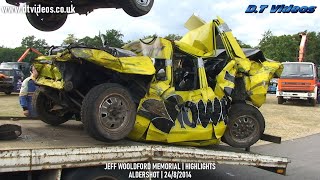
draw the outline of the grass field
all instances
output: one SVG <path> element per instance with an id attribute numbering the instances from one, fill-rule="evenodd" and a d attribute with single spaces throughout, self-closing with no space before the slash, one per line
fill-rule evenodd
<path id="1" fill-rule="evenodd" d="M 0 92 L 0 116 L 18 116 L 23 116 L 22 109 L 19 104 L 19 98 L 18 94 L 5 95 L 5 94 Z"/>
<path id="2" fill-rule="evenodd" d="M 288 102 L 282 105 L 277 104 L 277 99 L 275 95 L 271 95 L 267 94 L 267 101 L 260 109 L 266 121 L 266 128 L 265 133 L 279 136 L 283 138 L 283 140 L 287 140 L 299 138 L 314 134 L 320 133 L 320 105 L 314 107 L 305 102 Z"/>
<path id="3" fill-rule="evenodd" d="M 266 121 L 266 128 L 265 133 L 282 137 L 284 141 L 285 140 L 289 140 L 307 136 L 313 134 L 320 133 L 320 105 L 314 107 L 303 102 L 297 103 L 290 102 L 282 105 L 278 105 L 275 95 L 271 95 L 267 94 L 267 101 L 260 109 Z M 19 101 L 17 93 L 9 96 L 8 96 L 1 93 L 0 96 L 0 103 L 2 107 L 0 109 L 0 116 L 23 116 L 22 111 L 19 105 Z"/>

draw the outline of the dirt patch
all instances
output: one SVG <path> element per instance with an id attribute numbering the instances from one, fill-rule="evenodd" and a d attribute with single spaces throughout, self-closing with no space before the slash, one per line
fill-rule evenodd
<path id="1" fill-rule="evenodd" d="M 22 109 L 19 104 L 19 95 L 17 94 L 5 95 L 5 94 L 0 92 L 0 107 L 1 105 L 0 112 L 0 116 L 7 116 L 22 117 L 23 115 Z"/>
<path id="2" fill-rule="evenodd" d="M 305 102 L 288 102 L 281 105 L 277 104 L 277 99 L 275 95 L 271 95 L 267 94 L 267 101 L 260 109 L 265 119 L 266 123 L 266 128 L 265 133 L 282 137 L 282 140 L 290 140 L 298 138 L 304 137 L 315 134 L 320 133 L 320 106 L 314 107 L 309 104 Z M 262 142 L 257 143 L 261 144 Z"/>

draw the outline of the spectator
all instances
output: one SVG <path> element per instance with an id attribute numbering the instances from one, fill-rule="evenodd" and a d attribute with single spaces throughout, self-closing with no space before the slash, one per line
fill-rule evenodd
<path id="1" fill-rule="evenodd" d="M 35 68 L 33 66 L 29 69 L 31 69 L 30 73 L 31 73 L 30 77 L 26 78 L 22 83 L 22 85 L 20 91 L 19 98 L 20 104 L 23 110 L 23 114 L 28 117 L 36 117 L 37 115 L 36 111 L 33 109 L 32 108 L 32 98 L 34 91 L 35 93 L 36 87 L 35 82 L 34 82 L 38 75 L 38 74 Z"/>

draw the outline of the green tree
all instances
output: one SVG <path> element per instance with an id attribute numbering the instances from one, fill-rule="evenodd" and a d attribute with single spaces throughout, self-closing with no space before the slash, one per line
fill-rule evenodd
<path id="1" fill-rule="evenodd" d="M 307 39 L 305 55 L 305 61 L 312 62 L 317 63 L 315 64 L 320 64 L 320 51 L 319 53 L 320 45 L 320 33 L 312 32 L 308 32 L 307 35 Z"/>
<path id="2" fill-rule="evenodd" d="M 100 47 L 102 46 L 102 42 L 99 36 L 95 36 L 92 38 L 88 36 L 87 36 L 83 38 L 78 40 L 78 43 L 81 44 L 92 47 Z"/>
<path id="3" fill-rule="evenodd" d="M 177 34 L 169 34 L 163 38 L 168 39 L 172 41 L 178 41 L 183 38 L 181 37 L 183 36 L 181 36 Z"/>
<path id="4" fill-rule="evenodd" d="M 63 41 L 62 45 L 67 45 L 74 44 L 78 42 L 78 40 L 75 36 L 74 34 L 68 34 L 66 39 L 64 40 Z"/>
<path id="5" fill-rule="evenodd" d="M 281 61 L 298 61 L 299 49 L 301 40 L 300 33 L 289 35 L 274 36 L 270 30 L 267 30 L 263 35 L 262 39 L 260 40 L 259 47 L 264 53 L 266 57 L 276 60 Z M 320 33 L 313 32 L 309 32 L 305 31 L 307 34 L 307 40 L 305 52 L 305 56 L 304 61 L 313 62 L 320 65 L 320 51 L 319 53 L 320 45 Z"/>
<path id="6" fill-rule="evenodd" d="M 30 48 L 30 47 L 34 48 L 43 53 L 45 53 L 46 50 L 45 50 L 48 45 L 46 41 L 43 39 L 35 39 L 37 38 L 33 35 L 25 37 L 24 37 L 21 42 L 21 47 L 27 49 L 25 48 Z"/>
<path id="7" fill-rule="evenodd" d="M 18 60 L 18 59 L 23 53 L 26 49 L 23 47 L 12 48 L 0 47 L 0 62 L 13 62 Z M 27 59 L 28 62 L 31 59 Z"/>
<path id="8" fill-rule="evenodd" d="M 106 45 L 112 47 L 117 47 L 119 48 L 123 46 L 124 45 L 123 36 L 124 36 L 120 31 L 113 29 L 109 30 L 106 30 L 106 33 L 101 35 L 104 37 Z M 96 47 L 100 47 L 102 46 L 102 42 L 100 37 L 101 36 L 97 35 L 92 38 L 92 37 L 87 36 L 78 40 L 77 43 L 86 45 L 87 46 Z"/>
<path id="9" fill-rule="evenodd" d="M 112 30 L 107 30 L 105 36 L 104 35 L 106 45 L 112 47 L 117 47 L 119 48 L 123 46 L 124 44 L 123 40 L 122 39 L 124 35 L 119 31 L 114 29 L 110 29 Z"/>
<path id="10" fill-rule="evenodd" d="M 259 47 L 264 53 L 266 57 L 272 59 L 283 62 L 284 61 L 297 61 L 297 54 L 299 47 L 300 38 L 298 34 L 290 35 L 288 35 L 274 36 L 270 30 L 267 30 L 263 35 L 262 39 L 260 40 Z"/>
<path id="11" fill-rule="evenodd" d="M 154 35 L 149 35 L 145 36 L 142 38 L 140 39 L 147 39 L 157 37 L 159 36 L 156 34 L 152 34 Z"/>

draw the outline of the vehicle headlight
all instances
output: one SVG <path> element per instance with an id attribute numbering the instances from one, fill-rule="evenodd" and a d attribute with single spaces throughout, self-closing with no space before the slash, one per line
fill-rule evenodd
<path id="1" fill-rule="evenodd" d="M 312 95 L 312 93 L 309 92 L 308 95 L 310 98 Z"/>
<path id="2" fill-rule="evenodd" d="M 281 91 L 279 91 L 279 95 L 283 95 L 283 92 Z"/>

